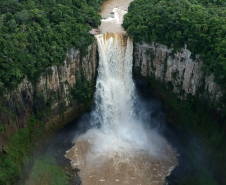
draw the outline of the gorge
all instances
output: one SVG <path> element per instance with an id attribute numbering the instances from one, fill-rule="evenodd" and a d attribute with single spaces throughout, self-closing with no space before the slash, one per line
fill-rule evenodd
<path id="1" fill-rule="evenodd" d="M 149 128 L 148 122 L 150 118 L 146 115 L 150 115 L 153 110 L 146 110 L 143 103 L 139 100 L 132 77 L 132 59 L 133 43 L 129 38 L 125 38 L 121 35 L 110 33 L 96 36 L 98 44 L 100 60 L 99 59 L 98 75 L 95 95 L 94 98 L 95 105 L 89 119 L 89 124 L 94 127 L 89 130 L 83 135 L 79 136 L 75 141 L 75 146 L 67 153 L 66 157 L 72 160 L 72 167 L 81 169 L 80 176 L 84 184 L 107 184 L 111 185 L 116 184 L 163 184 L 165 176 L 167 176 L 176 164 L 176 155 L 171 147 L 158 132 Z M 88 124 L 84 122 L 80 124 Z"/>
<path id="2" fill-rule="evenodd" d="M 204 118 L 206 112 L 195 106 L 196 101 L 206 99 L 215 107 L 220 104 L 225 91 L 215 83 L 213 75 L 207 75 L 199 71 L 202 62 L 200 58 L 191 59 L 191 52 L 186 47 L 177 51 L 163 44 L 152 42 L 148 44 L 144 42 L 134 43 L 122 26 L 124 16 L 127 12 L 130 0 L 121 2 L 116 0 L 108 0 L 103 3 L 101 15 L 103 19 L 99 28 L 100 34 L 94 36 L 96 41 L 88 47 L 88 51 L 85 55 L 78 49 L 71 49 L 67 52 L 66 59 L 63 64 L 46 68 L 35 85 L 26 77 L 16 89 L 3 96 L 1 103 L 0 119 L 3 126 L 0 135 L 1 139 L 2 165 L 6 164 L 4 156 L 12 145 L 10 138 L 22 133 L 22 129 L 29 129 L 27 135 L 37 134 L 33 130 L 44 129 L 43 135 L 50 130 L 56 132 L 66 124 L 71 122 L 56 134 L 51 141 L 44 145 L 44 149 L 41 149 L 41 156 L 49 153 L 57 158 L 67 158 L 71 160 L 71 167 L 65 167 L 76 169 L 75 173 L 70 173 L 68 179 L 75 175 L 77 180 L 70 183 L 83 184 L 160 184 L 172 184 L 180 182 L 189 184 L 187 176 L 183 182 L 179 177 L 189 174 L 196 179 L 200 174 L 205 172 L 205 176 L 201 176 L 197 184 L 224 182 L 224 165 L 220 166 L 214 162 L 204 163 L 210 159 L 209 153 L 215 153 L 204 145 L 194 129 L 185 125 L 196 125 L 199 120 L 203 125 L 209 123 L 209 117 Z M 216 136 L 212 136 L 210 131 L 205 128 L 209 138 L 218 146 Z M 216 120 L 220 120 L 219 115 L 223 109 L 216 108 L 213 113 Z M 152 92 L 164 102 L 163 109 L 157 100 L 151 96 Z M 193 109 L 201 111 L 194 116 L 198 119 L 193 121 L 192 113 Z M 31 177 L 26 177 L 27 184 L 35 184 Z M 218 126 L 214 127 L 210 125 L 214 133 L 218 134 Z M 178 119 L 180 113 L 182 118 L 186 117 L 186 121 Z M 91 108 L 90 112 L 82 116 L 80 115 Z M 193 168 L 201 164 L 203 169 Z M 219 155 L 225 155 L 220 153 L 222 148 L 218 147 Z M 77 116 L 81 116 L 77 121 L 73 121 Z M 166 114 L 166 118 L 170 123 L 165 121 L 164 113 Z M 36 125 L 31 121 L 35 117 Z M 203 114 L 203 119 L 199 119 L 200 114 Z M 193 146 L 196 151 L 189 151 Z M 144 81 L 148 83 L 139 87 Z M 182 160 L 184 153 L 188 155 Z M 59 164 L 65 160 L 59 159 Z M 136 78 L 141 78 L 142 83 Z M 92 97 L 94 101 L 91 107 Z M 146 90 L 149 94 L 147 99 Z M 73 128 L 72 124 L 78 125 Z M 173 129 L 170 125 L 176 126 Z M 73 146 L 69 143 L 73 141 Z M 190 184 L 195 184 L 192 180 Z"/>
<path id="3" fill-rule="evenodd" d="M 80 124 L 92 125 L 91 129 L 84 134 L 75 139 L 75 146 L 67 152 L 66 157 L 71 160 L 72 167 L 82 169 L 79 174 L 84 185 L 94 184 L 106 184 L 110 185 L 117 184 L 163 184 L 165 181 L 165 176 L 167 176 L 177 163 L 175 152 L 163 137 L 158 134 L 158 131 L 150 128 L 150 118 L 146 115 L 150 115 L 153 110 L 146 110 L 143 103 L 138 96 L 136 88 L 132 78 L 133 54 L 133 41 L 127 37 L 121 25 L 123 21 L 123 15 L 127 12 L 122 9 L 123 5 L 116 1 L 111 1 L 102 8 L 101 16 L 103 16 L 107 5 L 113 7 L 114 16 L 103 20 L 100 29 L 101 34 L 95 36 L 97 41 L 99 53 L 99 58 L 98 75 L 96 85 L 96 91 L 94 97 L 94 107 L 90 114 L 87 124 L 84 120 Z"/>

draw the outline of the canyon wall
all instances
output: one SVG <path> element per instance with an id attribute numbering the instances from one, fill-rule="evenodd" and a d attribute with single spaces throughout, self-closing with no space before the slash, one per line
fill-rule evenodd
<path id="1" fill-rule="evenodd" d="M 198 92 L 199 95 L 204 97 L 216 104 L 222 95 L 223 91 L 215 84 L 213 75 L 206 75 L 202 73 L 200 69 L 202 62 L 197 55 L 195 59 L 191 59 L 191 53 L 186 47 L 176 52 L 171 48 L 167 48 L 167 46 L 152 42 L 151 44 L 141 43 L 135 44 L 134 55 L 134 68 L 143 76 L 149 76 L 154 78 L 164 83 L 167 88 L 177 94 L 181 98 L 185 100 L 188 94 L 195 96 Z"/>
<path id="2" fill-rule="evenodd" d="M 84 110 L 84 105 L 76 103 L 78 102 L 72 99 L 70 92 L 70 88 L 76 83 L 76 79 L 78 72 L 84 69 L 87 79 L 90 81 L 94 80 L 97 74 L 97 45 L 94 43 L 88 47 L 88 54 L 83 58 L 78 50 L 72 49 L 68 52 L 64 63 L 60 66 L 54 66 L 47 68 L 45 72 L 42 74 L 37 83 L 34 84 L 25 78 L 18 88 L 1 98 L 0 113 L 0 150 L 3 146 L 7 146 L 7 140 L 21 127 L 26 127 L 29 116 L 33 114 L 39 116 L 42 121 L 45 122 L 47 127 L 52 123 L 58 127 L 62 127 L 62 125 L 71 121 L 78 116 L 80 111 Z"/>

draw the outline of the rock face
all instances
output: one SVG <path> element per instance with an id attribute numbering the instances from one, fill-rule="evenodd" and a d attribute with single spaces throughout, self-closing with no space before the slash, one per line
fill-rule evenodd
<path id="1" fill-rule="evenodd" d="M 222 91 L 214 82 L 214 76 L 207 76 L 202 73 L 200 69 L 202 62 L 197 55 L 195 60 L 190 59 L 191 53 L 186 47 L 181 49 L 180 51 L 174 52 L 172 48 L 167 48 L 167 46 L 156 43 L 152 42 L 154 43 L 148 44 L 144 43 L 135 45 L 134 54 L 134 65 L 136 70 L 139 70 L 142 76 L 151 76 L 160 81 L 165 82 L 167 88 L 171 90 L 185 100 L 188 94 L 195 95 L 202 89 L 201 95 L 208 99 L 212 101 L 217 102 L 222 95 Z"/>
<path id="2" fill-rule="evenodd" d="M 49 107 L 49 116 L 44 116 L 42 121 L 46 122 L 47 126 L 52 123 L 57 126 L 61 126 L 65 123 L 73 120 L 79 113 L 79 111 L 83 109 L 83 106 L 78 104 L 76 101 L 72 100 L 70 93 L 70 89 L 76 82 L 76 72 L 80 71 L 84 69 L 86 76 L 89 81 L 94 80 L 97 72 L 97 46 L 95 42 L 94 44 L 90 45 L 88 49 L 88 54 L 84 57 L 82 57 L 79 51 L 72 48 L 67 54 L 66 60 L 64 62 L 61 66 L 54 66 L 47 68 L 45 73 L 42 74 L 38 81 L 35 85 L 33 84 L 25 78 L 18 88 L 7 95 L 1 98 L 0 115 L 0 122 L 1 126 L 0 135 L 0 146 L 3 145 L 7 146 L 7 139 L 13 134 L 17 132 L 18 128 L 22 127 L 26 127 L 26 124 L 30 115 L 33 114 L 37 115 L 44 112 L 44 115 Z"/>

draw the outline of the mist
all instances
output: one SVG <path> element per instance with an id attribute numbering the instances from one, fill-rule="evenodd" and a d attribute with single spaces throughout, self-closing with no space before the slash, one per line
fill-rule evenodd
<path id="1" fill-rule="evenodd" d="M 146 101 L 139 97 L 132 77 L 133 43 L 131 39 L 122 37 L 122 35 L 109 33 L 96 36 L 98 44 L 100 60 L 99 64 L 97 81 L 96 86 L 96 91 L 94 97 L 94 104 L 91 113 L 82 118 L 79 125 L 86 125 L 91 128 L 84 134 L 74 138 L 74 142 L 82 142 L 84 141 L 89 143 L 89 148 L 86 157 L 86 165 L 92 165 L 94 161 L 99 160 L 98 164 L 100 165 L 100 158 L 103 163 L 110 158 L 112 158 L 116 155 L 123 155 L 125 160 L 132 158 L 139 153 L 143 153 L 147 154 L 153 158 L 160 159 L 168 159 L 169 154 L 165 152 L 166 148 L 171 148 L 165 139 L 159 134 L 158 130 L 160 129 L 161 119 L 157 119 L 162 115 L 156 115 L 156 106 L 159 106 L 154 100 Z"/>

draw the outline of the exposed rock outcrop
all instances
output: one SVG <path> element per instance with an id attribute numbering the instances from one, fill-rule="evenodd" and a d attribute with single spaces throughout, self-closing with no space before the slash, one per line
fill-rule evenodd
<path id="1" fill-rule="evenodd" d="M 96 42 L 88 47 L 88 54 L 83 58 L 78 50 L 72 49 L 67 53 L 66 59 L 61 66 L 53 66 L 46 69 L 45 73 L 43 73 L 36 84 L 32 84 L 26 77 L 23 81 L 17 88 L 9 94 L 1 97 L 0 116 L 1 131 L 0 132 L 0 145 L 4 145 L 7 146 L 7 138 L 9 139 L 11 135 L 17 132 L 18 128 L 22 127 L 26 127 L 27 122 L 30 115 L 33 114 L 37 115 L 43 112 L 45 115 L 48 107 L 49 107 L 50 116 L 45 116 L 42 118 L 45 123 L 46 121 L 47 126 L 52 123 L 57 126 L 62 126 L 63 124 L 73 120 L 79 113 L 79 111 L 83 109 L 83 106 L 78 104 L 75 100 L 72 100 L 70 93 L 70 89 L 76 82 L 76 72 L 84 69 L 86 76 L 89 81 L 94 80 L 97 72 L 97 47 Z"/>
<path id="2" fill-rule="evenodd" d="M 173 49 L 167 47 L 167 46 L 156 43 L 152 42 L 154 43 L 148 44 L 144 43 L 135 45 L 134 56 L 134 64 L 135 68 L 139 68 L 142 76 L 146 76 L 148 75 L 153 77 L 157 80 L 164 81 L 167 87 L 175 93 L 180 94 L 181 98 L 185 98 L 189 93 L 192 95 L 196 95 L 200 88 L 202 89 L 202 96 L 212 101 L 217 102 L 222 95 L 222 90 L 215 84 L 213 75 L 208 76 L 203 74 L 200 69 L 202 62 L 197 55 L 195 60 L 191 59 L 191 53 L 186 47 L 174 53 Z M 181 93 L 182 90 L 185 93 Z"/>

